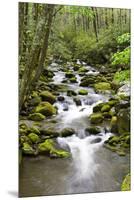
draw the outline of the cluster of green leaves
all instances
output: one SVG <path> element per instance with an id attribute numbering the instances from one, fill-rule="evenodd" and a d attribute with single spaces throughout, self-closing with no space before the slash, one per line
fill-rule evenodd
<path id="1" fill-rule="evenodd" d="M 130 70 L 122 70 L 124 71 L 116 72 L 114 76 L 114 81 L 119 82 L 127 81 L 130 80 Z"/>
<path id="2" fill-rule="evenodd" d="M 66 12 L 76 16 L 77 18 L 78 15 L 82 15 L 87 16 L 91 18 L 93 18 L 93 12 L 90 7 L 76 6 L 64 6 L 63 10 L 62 8 L 62 13 L 65 13 Z"/>
<path id="3" fill-rule="evenodd" d="M 112 65 L 116 66 L 120 65 L 128 67 L 130 64 L 130 47 L 128 47 L 123 50 L 123 51 L 115 53 L 112 57 Z"/>
<path id="4" fill-rule="evenodd" d="M 119 49 L 123 47 L 124 45 L 124 49 L 121 51 L 119 50 L 114 54 L 113 55 L 111 58 L 112 64 L 114 66 L 121 66 L 127 68 L 129 67 L 130 63 L 130 52 L 131 54 L 130 45 L 130 33 L 126 33 L 118 37 L 117 38 L 117 44 L 119 45 Z"/>
<path id="5" fill-rule="evenodd" d="M 131 39 L 130 33 L 126 33 L 122 35 L 117 38 L 117 42 L 118 44 L 122 44 L 127 43 L 129 46 L 130 42 L 130 37 Z"/>

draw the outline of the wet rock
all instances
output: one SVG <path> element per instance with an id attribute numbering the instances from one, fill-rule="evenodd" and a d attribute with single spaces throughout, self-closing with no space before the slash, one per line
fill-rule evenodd
<path id="1" fill-rule="evenodd" d="M 94 113 L 102 111 L 101 110 L 101 109 L 104 105 L 104 103 L 101 103 L 97 104 L 97 105 L 93 107 L 93 111 Z"/>
<path id="2" fill-rule="evenodd" d="M 29 146 L 31 145 L 25 142 L 24 144 L 23 142 L 23 145 L 22 150 L 23 154 L 28 155 L 35 155 L 35 150 L 31 147 L 33 146 Z"/>
<path id="3" fill-rule="evenodd" d="M 68 72 L 65 74 L 66 78 L 72 78 L 76 76 L 72 73 L 74 72 L 69 71 L 71 72 Z"/>
<path id="4" fill-rule="evenodd" d="M 81 106 L 82 104 L 80 99 L 76 97 L 76 98 L 73 99 L 77 106 Z"/>
<path id="5" fill-rule="evenodd" d="M 101 92 L 109 90 L 111 90 L 111 86 L 110 83 L 104 82 L 101 82 L 94 84 L 95 91 L 97 92 Z"/>
<path id="6" fill-rule="evenodd" d="M 77 78 L 75 77 L 73 77 L 68 80 L 72 83 L 77 83 Z"/>
<path id="7" fill-rule="evenodd" d="M 93 144 L 101 142 L 103 140 L 101 138 L 97 138 L 93 140 L 89 143 Z"/>
<path id="8" fill-rule="evenodd" d="M 118 123 L 117 116 L 113 116 L 110 123 L 110 129 L 112 133 L 118 133 Z"/>
<path id="9" fill-rule="evenodd" d="M 94 113 L 92 114 L 91 114 L 89 118 L 91 123 L 91 124 L 95 124 L 102 123 L 104 118 L 103 119 L 103 115 L 100 113 Z"/>
<path id="10" fill-rule="evenodd" d="M 130 83 L 127 83 L 125 84 L 118 89 L 117 94 L 117 95 L 126 97 L 130 97 L 130 92 L 131 90 Z"/>
<path id="11" fill-rule="evenodd" d="M 42 153 L 48 154 L 51 158 L 66 158 L 70 157 L 70 153 L 66 151 L 61 149 L 57 149 L 54 140 L 50 139 L 48 139 L 44 142 L 39 144 L 38 147 L 39 152 Z"/>
<path id="12" fill-rule="evenodd" d="M 29 103 L 31 106 L 36 106 L 41 102 L 41 98 L 38 96 L 33 98 L 32 98 Z"/>
<path id="13" fill-rule="evenodd" d="M 130 174 L 127 174 L 124 179 L 121 186 L 121 191 L 130 191 L 131 189 L 131 178 Z"/>
<path id="14" fill-rule="evenodd" d="M 95 83 L 96 81 L 96 77 L 95 77 L 92 75 L 93 76 L 89 75 L 91 76 L 87 76 L 81 79 L 81 81 L 80 86 L 87 87 Z"/>
<path id="15" fill-rule="evenodd" d="M 28 136 L 28 137 L 32 142 L 33 143 L 37 143 L 41 140 L 40 139 L 38 135 L 34 133 L 30 133 Z"/>
<path id="16" fill-rule="evenodd" d="M 35 112 L 40 113 L 46 116 L 51 116 L 55 114 L 56 114 L 56 109 L 52 106 L 54 105 L 52 105 L 48 102 L 44 102 L 40 103 L 35 109 Z"/>
<path id="17" fill-rule="evenodd" d="M 40 95 L 43 101 L 46 101 L 52 104 L 55 103 L 56 99 L 56 98 L 51 92 L 47 91 L 44 91 L 40 93 Z"/>
<path id="18" fill-rule="evenodd" d="M 30 114 L 28 117 L 28 119 L 35 121 L 41 121 L 45 119 L 45 116 L 43 114 L 36 112 L 37 113 Z"/>
<path id="19" fill-rule="evenodd" d="M 102 106 L 101 111 L 102 112 L 106 112 L 110 111 L 111 107 L 107 104 L 106 104 Z"/>
<path id="20" fill-rule="evenodd" d="M 112 116 L 111 115 L 109 112 L 103 112 L 103 116 L 104 118 L 109 120 L 109 118 L 110 120 Z"/>
<path id="21" fill-rule="evenodd" d="M 43 135 L 52 137 L 56 137 L 60 136 L 60 133 L 53 128 L 42 128 L 44 129 L 40 129 L 40 133 Z"/>
<path id="22" fill-rule="evenodd" d="M 61 132 L 61 134 L 60 132 L 61 137 L 67 137 L 72 135 L 75 134 L 75 130 L 71 128 L 64 128 Z"/>
<path id="23" fill-rule="evenodd" d="M 130 101 L 126 101 L 122 100 L 115 106 L 117 112 L 121 109 L 127 108 L 130 107 Z"/>
<path id="24" fill-rule="evenodd" d="M 64 101 L 65 100 L 64 96 L 59 96 L 57 97 L 58 101 Z"/>
<path id="25" fill-rule="evenodd" d="M 101 131 L 102 130 L 98 127 L 92 126 L 87 128 L 86 127 L 85 132 L 88 132 L 86 133 L 91 134 L 95 135 L 100 133 Z"/>
<path id="26" fill-rule="evenodd" d="M 72 90 L 68 90 L 67 92 L 67 96 L 76 96 L 78 94 L 76 92 Z"/>
<path id="27" fill-rule="evenodd" d="M 63 106 L 63 111 L 68 111 L 69 109 L 69 107 L 67 103 L 64 103 Z"/>
<path id="28" fill-rule="evenodd" d="M 89 91 L 82 89 L 77 92 L 81 95 L 87 95 L 89 93 L 87 92 Z"/>
<path id="29" fill-rule="evenodd" d="M 127 132 L 130 132 L 130 108 L 126 108 L 128 109 L 122 109 L 118 112 L 117 116 L 118 122 L 118 130 L 119 134 L 123 134 Z"/>

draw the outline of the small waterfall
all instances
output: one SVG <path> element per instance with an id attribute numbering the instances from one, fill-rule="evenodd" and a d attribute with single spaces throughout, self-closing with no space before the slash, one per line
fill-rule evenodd
<path id="1" fill-rule="evenodd" d="M 59 144 L 62 147 L 66 145 L 68 145 L 70 149 L 72 155 L 73 165 L 74 168 L 76 173 L 75 174 L 75 179 L 78 180 L 83 180 L 87 179 L 90 180 L 95 174 L 99 167 L 99 165 L 100 164 L 96 163 L 95 156 L 96 151 L 103 145 L 104 141 L 108 139 L 108 138 L 113 135 L 110 133 L 104 134 L 106 133 L 101 133 L 99 136 L 91 135 L 82 139 L 75 135 L 71 136 L 72 137 L 63 138 L 59 137 L 57 140 Z M 100 138 L 100 142 L 96 143 L 92 143 L 96 138 Z"/>

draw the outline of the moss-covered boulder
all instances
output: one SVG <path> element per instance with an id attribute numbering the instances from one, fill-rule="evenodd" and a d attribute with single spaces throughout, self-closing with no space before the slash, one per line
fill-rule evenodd
<path id="1" fill-rule="evenodd" d="M 87 95 L 89 93 L 87 92 L 89 91 L 82 89 L 77 92 L 81 95 Z"/>
<path id="2" fill-rule="evenodd" d="M 68 78 L 72 78 L 76 76 L 72 73 L 74 72 L 68 71 L 70 72 L 66 72 L 65 77 Z"/>
<path id="3" fill-rule="evenodd" d="M 38 112 L 34 113 L 33 113 L 28 116 L 28 119 L 35 121 L 41 121 L 45 119 L 45 116 L 42 114 Z"/>
<path id="4" fill-rule="evenodd" d="M 110 83 L 104 82 L 101 82 L 94 84 L 95 91 L 98 92 L 103 92 L 109 90 L 111 90 L 111 86 Z"/>
<path id="5" fill-rule="evenodd" d="M 118 133 L 118 123 L 117 116 L 113 116 L 110 123 L 110 129 L 112 133 Z"/>
<path id="6" fill-rule="evenodd" d="M 117 116 L 118 122 L 118 130 L 119 134 L 123 134 L 127 132 L 130 132 L 130 108 L 126 108 L 128 109 L 122 109 L 118 112 Z"/>
<path id="7" fill-rule="evenodd" d="M 48 102 L 42 102 L 42 103 L 38 105 L 35 109 L 36 114 L 37 113 L 40 113 L 46 116 L 51 116 L 55 114 L 56 114 L 56 110 L 53 105 L 52 105 Z"/>
<path id="8" fill-rule="evenodd" d="M 89 116 L 89 117 L 91 124 L 96 124 L 104 122 L 103 121 L 103 115 L 100 113 L 94 113 Z"/>
<path id="9" fill-rule="evenodd" d="M 47 91 L 44 91 L 40 93 L 40 95 L 43 101 L 44 101 L 48 102 L 52 104 L 55 103 L 56 99 L 56 98 L 51 92 Z"/>
<path id="10" fill-rule="evenodd" d="M 22 150 L 23 154 L 28 155 L 35 155 L 35 151 L 29 143 L 26 142 L 24 143 L 23 144 Z"/>
<path id="11" fill-rule="evenodd" d="M 86 133 L 95 135 L 100 133 L 101 131 L 101 129 L 100 128 L 95 126 L 92 126 L 85 129 L 85 131 Z"/>
<path id="12" fill-rule="evenodd" d="M 102 108 L 105 104 L 106 103 L 101 103 L 97 104 L 97 105 L 93 107 L 93 111 L 94 113 L 99 112 L 100 112 Z"/>
<path id="13" fill-rule="evenodd" d="M 107 102 L 109 106 L 114 107 L 112 106 L 118 105 L 116 104 L 120 101 L 116 99 L 112 99 L 114 100 L 110 100 Z"/>
<path id="14" fill-rule="evenodd" d="M 37 143 L 41 140 L 40 139 L 38 135 L 34 133 L 30 133 L 28 136 L 29 138 L 32 142 L 33 143 Z"/>
<path id="15" fill-rule="evenodd" d="M 109 112 L 111 108 L 108 104 L 106 104 L 102 106 L 101 111 L 102 112 Z"/>
<path id="16" fill-rule="evenodd" d="M 67 92 L 67 96 L 76 96 L 78 94 L 73 90 L 68 90 Z"/>
<path id="17" fill-rule="evenodd" d="M 130 152 L 130 134 L 128 133 L 125 134 L 120 136 L 119 135 L 115 135 L 111 136 L 108 140 L 104 142 L 104 146 L 110 150 L 116 153 L 120 156 L 126 156 L 126 154 Z"/>
<path id="18" fill-rule="evenodd" d="M 130 191 L 131 189 L 131 178 L 130 174 L 127 174 L 127 175 L 124 179 L 121 186 L 121 190 L 124 191 Z"/>
<path id="19" fill-rule="evenodd" d="M 75 77 L 73 77 L 68 80 L 72 83 L 77 83 L 77 78 Z"/>
<path id="20" fill-rule="evenodd" d="M 72 135 L 75 134 L 75 130 L 71 128 L 65 128 L 60 132 L 60 136 L 63 137 L 67 137 Z"/>
<path id="21" fill-rule="evenodd" d="M 30 100 L 30 105 L 33 106 L 37 106 L 41 101 L 41 97 L 37 96 L 35 97 Z"/>
<path id="22" fill-rule="evenodd" d="M 30 133 L 34 133 L 38 135 L 40 135 L 40 132 L 38 128 L 34 126 L 33 126 L 29 128 L 28 131 Z"/>
<path id="23" fill-rule="evenodd" d="M 81 79 L 81 81 L 80 86 L 87 87 L 95 83 L 96 83 L 96 77 L 94 76 L 89 75 L 91 76 L 86 76 Z"/>
<path id="24" fill-rule="evenodd" d="M 88 72 L 89 70 L 88 69 L 84 67 L 80 67 L 78 71 L 79 74 Z"/>
<path id="25" fill-rule="evenodd" d="M 53 128 L 44 128 L 40 129 L 41 136 L 42 135 L 47 136 L 51 137 L 51 138 L 60 136 L 60 133 Z"/>
<path id="26" fill-rule="evenodd" d="M 61 149 L 58 149 L 54 146 L 56 146 L 55 142 L 51 139 L 48 139 L 44 142 L 39 144 L 38 147 L 39 152 L 42 153 L 48 154 L 50 157 L 55 158 L 66 158 L 70 157 L 70 153 L 66 151 Z"/>
<path id="27" fill-rule="evenodd" d="M 28 143 L 31 144 L 31 142 L 29 138 L 30 137 L 25 136 L 27 135 L 23 135 L 19 137 L 19 145 L 22 146 L 23 146 L 24 143 Z"/>

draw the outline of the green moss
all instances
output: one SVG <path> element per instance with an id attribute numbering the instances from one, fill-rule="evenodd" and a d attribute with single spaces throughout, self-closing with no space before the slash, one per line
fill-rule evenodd
<path id="1" fill-rule="evenodd" d="M 101 112 L 106 112 L 110 111 L 111 107 L 107 104 L 106 104 L 101 108 Z"/>
<path id="2" fill-rule="evenodd" d="M 35 112 L 38 113 L 40 113 L 46 116 L 51 116 L 55 114 L 56 114 L 56 109 L 52 106 L 54 105 L 52 105 L 48 102 L 43 102 L 35 108 Z"/>
<path id="3" fill-rule="evenodd" d="M 27 155 L 34 155 L 35 151 L 34 150 L 30 145 L 31 144 L 29 144 L 25 142 L 24 144 L 23 142 L 22 152 Z"/>
<path id="4" fill-rule="evenodd" d="M 24 136 L 20 136 L 19 140 L 19 143 L 22 147 L 23 145 L 23 143 L 30 143 L 31 142 L 29 138 L 27 136 L 23 135 Z"/>
<path id="5" fill-rule="evenodd" d="M 102 107 L 104 106 L 102 105 L 106 105 L 104 103 L 101 103 L 97 104 L 97 105 L 93 107 L 93 112 L 95 113 L 96 112 L 100 112 Z"/>
<path id="6" fill-rule="evenodd" d="M 33 98 L 32 98 L 30 102 L 30 105 L 35 106 L 36 106 L 41 102 L 41 98 L 38 96 Z"/>
<path id="7" fill-rule="evenodd" d="M 48 153 L 51 157 L 62 158 L 66 158 L 70 157 L 70 153 L 66 151 L 60 149 L 56 149 L 55 146 L 55 144 L 53 140 L 52 139 L 48 139 L 44 142 L 39 144 L 38 147 L 40 153 Z"/>
<path id="8" fill-rule="evenodd" d="M 89 93 L 87 92 L 89 91 L 82 89 L 77 92 L 81 95 L 87 95 Z"/>
<path id="9" fill-rule="evenodd" d="M 78 71 L 78 73 L 82 73 L 90 71 L 84 67 L 80 67 Z"/>
<path id="10" fill-rule="evenodd" d="M 27 131 L 34 133 L 38 135 L 40 135 L 40 133 L 39 129 L 33 126 L 34 127 L 29 128 L 29 130 Z"/>
<path id="11" fill-rule="evenodd" d="M 96 91 L 102 91 L 111 90 L 111 86 L 110 83 L 104 82 L 100 82 L 95 84 L 94 83 L 94 87 Z"/>
<path id="12" fill-rule="evenodd" d="M 72 74 L 74 73 L 70 71 L 68 72 L 64 75 L 68 78 L 72 78 L 76 75 Z"/>
<path id="13" fill-rule="evenodd" d="M 102 123 L 103 119 L 103 115 L 100 113 L 94 113 L 92 114 L 91 114 L 89 118 L 90 118 L 90 122 L 93 124 L 95 124 Z"/>
<path id="14" fill-rule="evenodd" d="M 130 191 L 131 189 L 131 177 L 129 173 L 124 179 L 121 186 L 121 190 L 124 191 Z"/>
<path id="15" fill-rule="evenodd" d="M 100 128 L 99 127 L 91 126 L 93 127 L 89 127 L 84 130 L 90 134 L 96 135 L 97 134 L 101 132 Z"/>
<path id="16" fill-rule="evenodd" d="M 30 140 L 34 143 L 38 143 L 40 139 L 38 135 L 34 133 L 30 133 L 28 136 Z"/>
<path id="17" fill-rule="evenodd" d="M 61 134 L 60 132 L 61 137 L 67 137 L 72 135 L 75 134 L 75 130 L 71 128 L 64 128 L 61 132 Z"/>
<path id="18" fill-rule="evenodd" d="M 116 105 L 118 102 L 118 100 L 110 100 L 109 102 L 108 100 L 108 105 L 112 106 L 111 107 Z"/>
<path id="19" fill-rule="evenodd" d="M 75 77 L 73 77 L 69 79 L 71 83 L 77 83 L 77 78 Z"/>
<path id="20" fill-rule="evenodd" d="M 44 91 L 40 93 L 40 97 L 41 96 L 43 101 L 46 101 L 52 104 L 55 103 L 56 99 L 56 98 L 51 92 L 47 91 Z"/>
<path id="21" fill-rule="evenodd" d="M 113 116 L 110 123 L 110 128 L 112 133 L 118 133 L 118 124 L 117 117 L 115 116 Z"/>
<path id="22" fill-rule="evenodd" d="M 28 116 L 28 119 L 35 121 L 41 121 L 45 119 L 45 116 L 42 114 L 38 112 L 31 114 Z"/>

